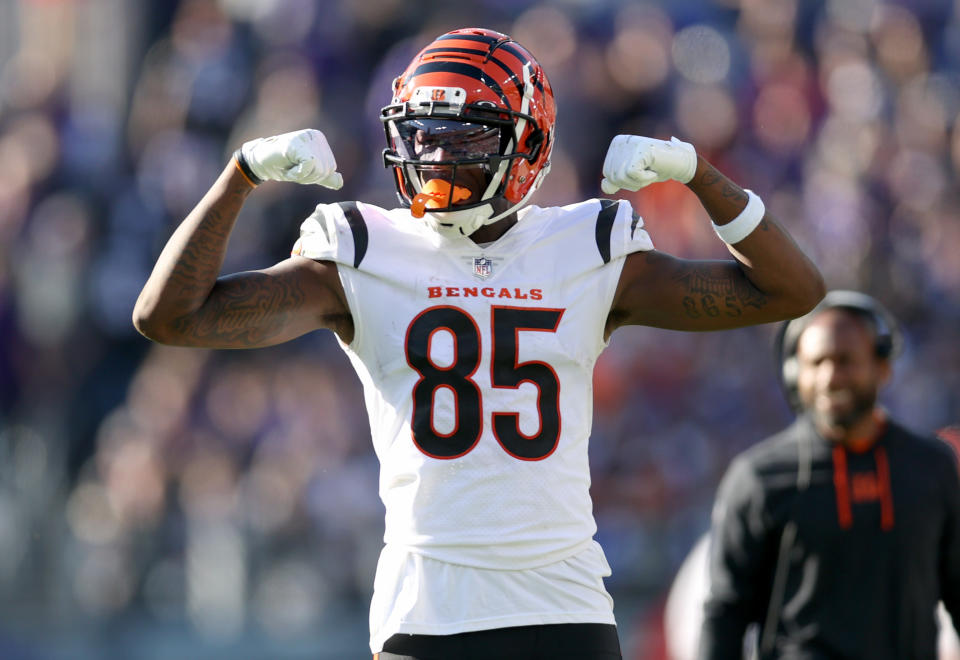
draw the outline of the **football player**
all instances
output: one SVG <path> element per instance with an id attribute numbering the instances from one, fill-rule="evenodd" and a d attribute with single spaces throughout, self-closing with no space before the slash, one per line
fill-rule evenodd
<path id="1" fill-rule="evenodd" d="M 592 411 L 592 369 L 614 330 L 629 324 L 686 330 L 717 330 L 786 319 L 808 312 L 824 295 L 821 275 L 754 194 L 734 184 L 682 141 L 623 135 L 614 138 L 603 165 L 603 191 L 608 194 L 669 180 L 682 181 L 697 195 L 734 258 L 726 261 L 686 261 L 655 250 L 642 220 L 625 200 L 593 199 L 560 208 L 527 204 L 549 170 L 556 135 L 554 95 L 544 70 L 526 49 L 506 35 L 484 29 L 461 29 L 442 35 L 424 48 L 394 82 L 391 102 L 381 113 L 387 144 L 383 157 L 395 180 L 401 207 L 388 210 L 360 202 L 321 204 L 304 222 L 290 258 L 262 270 L 219 276 L 227 241 L 245 197 L 266 179 L 341 188 L 342 179 L 323 133 L 309 129 L 245 143 L 166 245 L 134 308 L 134 323 L 142 334 L 161 343 L 214 348 L 251 348 L 273 345 L 321 328 L 333 330 L 363 383 L 374 447 L 381 464 L 380 495 L 386 507 L 385 545 L 377 569 L 370 619 L 372 651 L 382 658 L 620 658 L 611 600 L 602 583 L 610 570 L 594 535 L 587 451 Z"/>

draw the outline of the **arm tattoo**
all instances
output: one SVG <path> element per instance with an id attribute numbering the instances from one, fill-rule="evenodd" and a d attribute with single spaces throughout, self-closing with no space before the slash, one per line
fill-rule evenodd
<path id="1" fill-rule="evenodd" d="M 748 200 L 748 196 L 743 190 L 736 186 L 724 182 L 721 193 L 723 197 L 742 202 L 746 204 Z"/>
<path id="2" fill-rule="evenodd" d="M 731 318 L 740 316 L 747 306 L 759 310 L 768 303 L 766 296 L 749 284 L 746 280 L 717 271 L 715 267 L 696 267 L 686 269 L 677 276 L 686 294 L 682 301 L 684 312 L 689 318 L 716 317 L 723 315 Z"/>
<path id="3" fill-rule="evenodd" d="M 193 309 L 208 296 L 217 279 L 233 224 L 249 191 L 233 188 L 225 191 L 221 199 L 207 208 L 187 239 L 181 242 L 178 255 L 170 270 L 168 277 L 169 295 L 175 296 L 180 305 L 186 309 Z"/>
<path id="4" fill-rule="evenodd" d="M 707 186 L 712 185 L 720 181 L 720 177 L 719 173 L 713 170 L 709 170 L 704 171 L 701 177 L 700 183 Z"/>
<path id="5" fill-rule="evenodd" d="M 710 168 L 703 172 L 700 177 L 699 183 L 704 186 L 713 186 L 720 184 L 720 193 L 722 197 L 746 203 L 748 198 L 745 192 L 739 187 L 735 185 L 714 169 Z"/>
<path id="6" fill-rule="evenodd" d="M 291 313 L 301 307 L 306 299 L 305 293 L 294 280 L 258 273 L 245 273 L 218 281 L 206 304 L 196 314 L 182 317 L 175 321 L 176 330 L 206 343 L 228 344 L 238 348 L 262 345 L 282 332 Z"/>
<path id="7" fill-rule="evenodd" d="M 211 208 L 204 217 L 189 243 L 185 245 L 171 272 L 171 280 L 178 288 L 181 295 L 189 297 L 198 293 L 206 288 L 205 281 L 216 276 L 222 261 L 226 243 L 230 232 L 230 223 L 223 224 L 220 211 Z"/>

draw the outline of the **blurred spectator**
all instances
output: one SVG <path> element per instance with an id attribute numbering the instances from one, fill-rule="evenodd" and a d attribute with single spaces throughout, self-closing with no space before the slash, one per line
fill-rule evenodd
<path id="1" fill-rule="evenodd" d="M 741 660 L 748 628 L 755 627 L 760 636 L 752 655 L 761 658 L 794 657 L 933 658 L 937 655 L 938 629 L 935 612 L 940 599 L 955 623 L 960 620 L 960 478 L 956 456 L 941 442 L 908 430 L 876 404 L 876 396 L 888 378 L 902 342 L 897 322 L 875 299 L 855 291 L 834 290 L 809 314 L 784 324 L 777 349 L 785 392 L 798 417 L 792 425 L 736 457 L 718 489 L 709 545 L 709 591 L 705 603 L 698 658 Z"/>

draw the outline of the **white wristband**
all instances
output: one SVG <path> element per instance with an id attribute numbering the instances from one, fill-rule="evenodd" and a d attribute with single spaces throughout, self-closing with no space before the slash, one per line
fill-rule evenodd
<path id="1" fill-rule="evenodd" d="M 748 197 L 748 203 L 738 216 L 728 223 L 721 225 L 713 224 L 713 228 L 721 240 L 730 245 L 743 241 L 762 221 L 765 213 L 765 207 L 763 201 L 750 190 L 745 190 Z"/>

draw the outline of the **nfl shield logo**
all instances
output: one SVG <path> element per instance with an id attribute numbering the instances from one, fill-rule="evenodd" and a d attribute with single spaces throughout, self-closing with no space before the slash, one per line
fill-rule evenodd
<path id="1" fill-rule="evenodd" d="M 491 259 L 484 257 L 475 257 L 473 261 L 473 274 L 480 279 L 485 279 L 492 275 L 493 264 Z"/>

